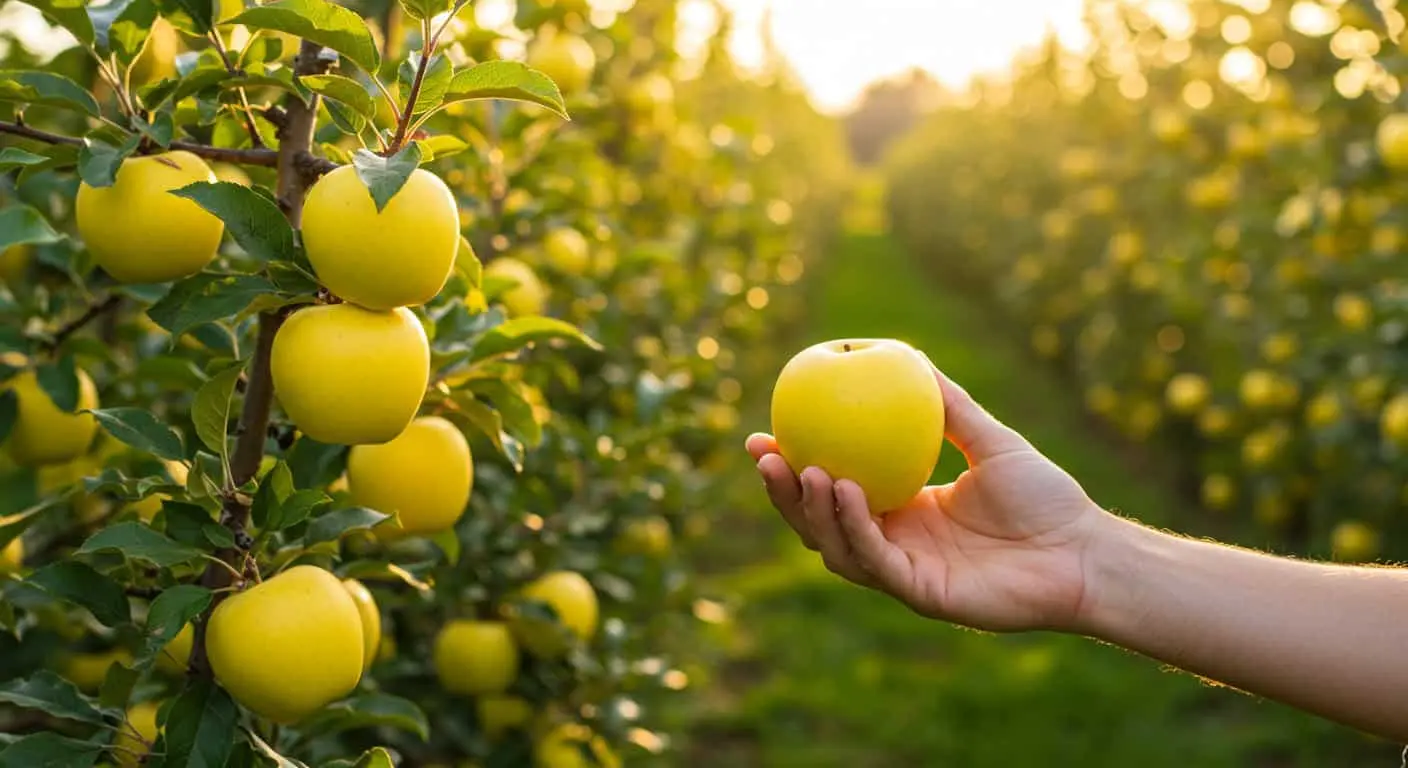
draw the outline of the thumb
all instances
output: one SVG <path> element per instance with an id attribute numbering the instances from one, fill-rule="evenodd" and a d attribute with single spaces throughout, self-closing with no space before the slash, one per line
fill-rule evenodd
<path id="1" fill-rule="evenodd" d="M 945 430 L 947 438 L 964 453 L 970 465 L 974 465 L 1002 454 L 1032 449 L 1027 440 L 995 418 L 973 399 L 968 392 L 934 366 L 934 374 L 940 385 L 943 395 L 945 407 Z"/>

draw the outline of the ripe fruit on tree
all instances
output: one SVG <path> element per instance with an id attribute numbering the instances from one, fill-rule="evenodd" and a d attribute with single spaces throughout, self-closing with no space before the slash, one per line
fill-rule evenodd
<path id="1" fill-rule="evenodd" d="M 295 723 L 355 689 L 363 670 L 363 625 L 357 603 L 334 574 L 311 565 L 297 565 L 221 602 L 210 617 L 205 646 L 211 667 L 220 684 L 240 703 L 262 717 L 284 724 Z"/>
<path id="2" fill-rule="evenodd" d="M 418 409 L 429 380 L 429 344 L 423 327 L 411 310 L 400 308 L 385 312 L 367 310 L 350 303 L 308 307 L 293 314 L 278 331 L 271 352 L 271 374 L 277 399 L 296 426 L 310 438 L 326 443 L 351 445 L 385 443 L 404 431 Z"/>
<path id="3" fill-rule="evenodd" d="M 655 516 L 630 520 L 622 529 L 618 535 L 615 544 L 617 551 L 623 554 L 633 554 L 651 557 L 662 557 L 670 551 L 672 540 L 672 531 L 668 520 L 661 516 Z"/>
<path id="4" fill-rule="evenodd" d="M 1176 413 L 1190 415 L 1197 413 L 1209 402 L 1211 390 L 1206 379 L 1195 373 L 1181 373 L 1169 380 L 1166 391 L 1166 398 L 1170 408 Z"/>
<path id="5" fill-rule="evenodd" d="M 196 182 L 214 182 L 217 178 L 202 159 L 186 151 L 173 151 L 159 155 L 127 158 L 122 162 L 112 187 L 93 187 L 81 182 L 76 201 L 76 225 L 96 264 L 120 283 L 159 283 L 185 277 L 200 271 L 215 257 L 223 232 L 223 223 L 194 202 L 168 193 Z"/>
<path id="6" fill-rule="evenodd" d="M 126 712 L 127 721 L 136 733 L 131 733 L 127 728 L 119 729 L 113 744 L 121 749 L 116 752 L 118 765 L 124 768 L 135 768 L 145 762 L 151 746 L 156 740 L 159 734 L 157 719 L 160 707 L 159 703 L 148 701 L 133 705 Z"/>
<path id="7" fill-rule="evenodd" d="M 579 36 L 552 28 L 544 28 L 527 50 L 527 65 L 545 74 L 555 82 L 564 94 L 576 93 L 585 89 L 590 82 L 596 63 L 595 51 L 588 41 Z"/>
<path id="8" fill-rule="evenodd" d="M 380 534 L 394 536 L 400 533 L 416 535 L 437 533 L 451 528 L 461 516 L 469 500 L 473 483 L 473 466 L 470 448 L 466 438 L 452 423 L 438 416 L 425 416 L 413 420 L 401 434 L 385 444 L 356 446 L 350 452 L 347 465 L 348 489 L 355 504 L 399 517 L 400 531 L 389 525 L 378 529 Z"/>
<path id="9" fill-rule="evenodd" d="M 301 229 L 307 255 L 320 281 L 336 296 L 369 309 L 385 310 L 405 306 L 417 306 L 432 300 L 451 275 L 460 240 L 457 205 L 452 192 L 439 177 L 423 169 L 415 169 L 395 196 L 378 213 L 374 199 L 352 165 L 339 167 L 318 180 L 309 191 L 305 204 Z"/>
<path id="10" fill-rule="evenodd" d="M 515 616 L 511 626 L 515 636 L 523 647 L 538 658 L 554 658 L 566 653 L 574 639 L 583 642 L 589 641 L 595 633 L 599 616 L 598 599 L 592 586 L 581 574 L 570 571 L 557 571 L 546 574 L 525 586 L 519 595 L 526 600 L 546 604 L 556 615 L 558 621 L 552 622 L 536 617 L 522 614 Z"/>
<path id="11" fill-rule="evenodd" d="M 102 684 L 111 666 L 116 663 L 131 666 L 133 659 L 131 654 L 125 649 L 118 647 L 104 651 L 85 653 L 76 653 L 66 656 L 61 660 L 59 668 L 60 674 L 82 690 L 90 693 L 97 692 Z"/>
<path id="12" fill-rule="evenodd" d="M 1376 132 L 1376 145 L 1383 164 L 1394 171 L 1408 169 L 1408 114 L 1401 113 L 1388 116 L 1381 121 Z"/>
<path id="13" fill-rule="evenodd" d="M 476 712 L 481 730 L 491 742 L 497 740 L 510 731 L 526 727 L 532 719 L 533 708 L 531 703 L 519 696 L 507 695 L 485 695 L 476 697 Z"/>
<path id="14" fill-rule="evenodd" d="M 846 479 L 856 482 L 864 491 L 872 513 L 881 514 L 903 506 L 923 488 L 936 466 L 944 438 L 944 405 L 942 392 L 929 361 L 915 349 L 899 340 L 853 339 L 823 342 L 802 350 L 785 365 L 775 384 L 771 404 L 772 426 L 782 455 L 792 469 L 799 473 L 808 467 L 821 467 L 835 480 Z"/>
<path id="15" fill-rule="evenodd" d="M 28 245 L 12 245 L 0 251 L 0 283 L 13 286 L 21 281 L 31 261 L 32 255 L 32 248 Z"/>
<path id="16" fill-rule="evenodd" d="M 1331 530 L 1331 549 L 1335 559 L 1350 562 L 1362 562 L 1373 560 L 1378 554 L 1380 547 L 1380 535 L 1374 528 L 1360 521 L 1351 520 L 1340 522 Z"/>
<path id="17" fill-rule="evenodd" d="M 252 181 L 247 173 L 240 166 L 229 163 L 215 163 L 212 167 L 212 171 L 218 181 L 233 183 L 251 187 Z"/>
<path id="18" fill-rule="evenodd" d="M 484 268 L 483 274 L 486 278 L 493 277 L 516 283 L 505 290 L 497 297 L 513 317 L 543 314 L 547 299 L 547 290 L 530 266 L 520 260 L 509 257 L 501 257 L 491 260 Z"/>
<path id="19" fill-rule="evenodd" d="M 593 757 L 595 766 L 603 768 L 619 768 L 621 761 L 600 735 L 594 733 L 587 727 L 578 723 L 565 723 L 554 728 L 542 737 L 535 746 L 534 759 L 536 768 L 590 768 L 594 765 L 583 753 L 583 747 L 587 748 Z"/>
<path id="20" fill-rule="evenodd" d="M 508 625 L 504 622 L 460 620 L 448 623 L 439 632 L 434 642 L 433 661 L 437 676 L 443 688 L 452 693 L 475 696 L 504 693 L 518 676 L 520 660 L 518 647 Z"/>
<path id="21" fill-rule="evenodd" d="M 169 673 L 176 675 L 184 674 L 187 668 L 194 641 L 194 628 L 188 622 L 162 650 L 157 658 L 157 665 Z"/>
<path id="22" fill-rule="evenodd" d="M 13 391 L 18 399 L 18 412 L 5 445 L 13 459 L 20 465 L 33 466 L 60 464 L 74 460 L 87 451 L 97 430 L 97 422 L 91 414 L 62 412 L 42 388 L 33 369 L 28 369 L 18 373 L 0 387 L 0 391 Z M 78 385 L 77 410 L 96 409 L 98 405 L 96 388 L 91 378 L 81 368 L 77 371 Z"/>
<path id="23" fill-rule="evenodd" d="M 576 229 L 565 227 L 559 227 L 548 232 L 543 241 L 543 246 L 548 262 L 559 271 L 571 275 L 582 275 L 586 273 L 589 265 L 589 244 L 584 235 Z"/>
<path id="24" fill-rule="evenodd" d="M 1204 505 L 1213 510 L 1224 510 L 1231 506 L 1236 494 L 1236 488 L 1231 479 L 1224 475 L 1214 474 L 1205 478 L 1201 488 L 1201 495 Z"/>
<path id="25" fill-rule="evenodd" d="M 1401 448 L 1408 448 L 1408 393 L 1403 393 L 1395 396 L 1385 404 L 1380 419 L 1380 428 L 1384 437 L 1391 442 Z"/>
<path id="26" fill-rule="evenodd" d="M 0 574 L 17 572 L 22 567 L 25 551 L 21 538 L 14 538 L 0 552 Z"/>
<path id="27" fill-rule="evenodd" d="M 382 635 L 380 611 L 372 594 L 364 584 L 355 579 L 344 579 L 342 584 L 355 603 L 361 620 L 363 643 L 363 670 L 369 669 L 377 657 Z"/>

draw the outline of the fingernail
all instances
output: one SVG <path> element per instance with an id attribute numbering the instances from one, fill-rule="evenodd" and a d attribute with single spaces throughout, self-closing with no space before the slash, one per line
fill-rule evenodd
<path id="1" fill-rule="evenodd" d="M 809 482 L 807 480 L 805 469 L 801 477 L 802 493 L 803 503 L 805 504 L 810 501 L 812 493 Z"/>

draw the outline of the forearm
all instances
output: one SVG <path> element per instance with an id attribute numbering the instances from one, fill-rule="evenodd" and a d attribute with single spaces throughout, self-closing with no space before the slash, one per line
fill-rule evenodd
<path id="1" fill-rule="evenodd" d="M 1386 737 L 1408 741 L 1408 570 L 1336 566 L 1298 561 L 1161 533 L 1123 520 L 1114 520 L 1087 553 L 1087 594 L 1080 631 L 1200 675 Z"/>

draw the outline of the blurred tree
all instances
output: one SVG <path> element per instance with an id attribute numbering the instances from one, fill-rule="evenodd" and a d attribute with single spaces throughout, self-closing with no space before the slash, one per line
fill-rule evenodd
<path id="1" fill-rule="evenodd" d="M 908 132 L 923 116 L 935 107 L 941 92 L 941 87 L 930 74 L 920 68 L 914 68 L 902 75 L 873 83 L 866 88 L 853 111 L 845 119 L 849 143 L 853 155 L 860 164 L 872 164 L 878 160 L 892 141 Z"/>

